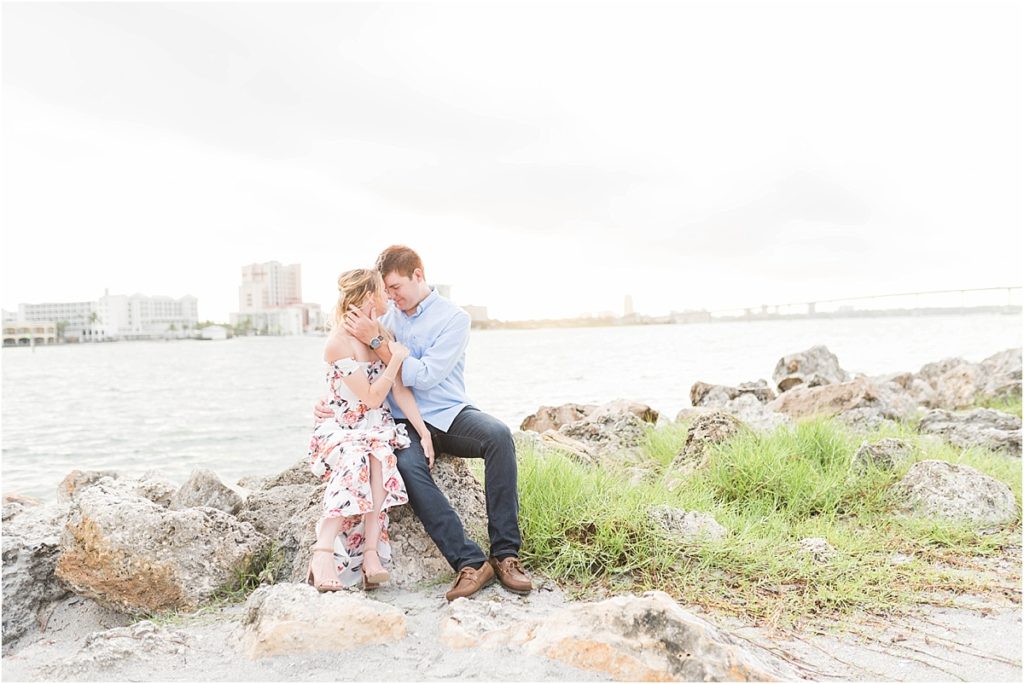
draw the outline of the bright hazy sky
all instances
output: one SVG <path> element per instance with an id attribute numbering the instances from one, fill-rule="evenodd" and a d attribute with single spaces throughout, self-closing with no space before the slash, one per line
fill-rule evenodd
<path id="1" fill-rule="evenodd" d="M 91 300 L 110 292 L 198 296 L 201 317 L 222 320 L 236 308 L 241 265 L 271 260 L 302 264 L 305 300 L 330 305 L 339 271 L 371 265 L 380 248 L 406 242 L 422 253 L 429 281 L 450 284 L 457 303 L 487 305 L 492 317 L 507 319 L 569 316 L 605 310 L 620 312 L 629 293 L 638 311 L 649 314 L 917 290 L 1021 284 L 1021 11 L 1018 3 L 813 3 L 604 4 L 86 3 L 2 4 L 3 308 L 13 311 L 19 302 Z"/>

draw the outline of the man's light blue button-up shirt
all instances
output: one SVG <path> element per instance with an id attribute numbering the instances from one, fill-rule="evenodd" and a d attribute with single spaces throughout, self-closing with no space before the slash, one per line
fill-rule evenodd
<path id="1" fill-rule="evenodd" d="M 469 341 L 471 320 L 469 314 L 446 298 L 442 297 L 432 288 L 431 292 L 416 308 L 411 316 L 391 305 L 387 313 L 379 321 L 393 332 L 398 341 L 410 348 L 410 355 L 402 364 L 402 383 L 411 388 L 424 421 L 446 432 L 460 411 L 472 402 L 466 395 L 464 378 L 465 352 Z M 406 417 L 389 397 L 389 404 L 396 419 Z"/>

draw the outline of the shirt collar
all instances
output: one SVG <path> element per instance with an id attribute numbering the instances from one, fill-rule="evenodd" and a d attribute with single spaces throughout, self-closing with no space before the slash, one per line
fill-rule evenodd
<path id="1" fill-rule="evenodd" d="M 407 315 L 407 318 L 416 318 L 429 308 L 439 297 L 435 287 L 430 287 L 431 293 L 423 299 L 417 307 L 412 315 Z"/>

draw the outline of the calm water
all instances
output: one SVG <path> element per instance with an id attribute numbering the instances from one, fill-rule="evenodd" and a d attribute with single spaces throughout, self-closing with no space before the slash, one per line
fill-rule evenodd
<path id="1" fill-rule="evenodd" d="M 70 469 L 114 469 L 131 475 L 155 468 L 179 483 L 197 466 L 211 469 L 230 482 L 243 475 L 275 473 L 304 456 L 312 423 L 312 406 L 322 390 L 322 338 L 243 338 L 219 342 L 137 342 L 2 350 L 2 489 L 52 499 L 57 484 Z M 477 405 L 515 427 L 540 405 L 628 398 L 644 402 L 672 417 L 688 403 L 689 387 L 697 380 L 729 384 L 769 377 L 780 356 L 825 343 L 847 371 L 874 374 L 918 369 L 925 363 L 955 355 L 975 362 L 1002 349 L 1021 346 L 1021 316 L 976 315 L 970 316 L 824 320 L 577 329 L 473 331 L 468 354 L 467 386 Z"/>

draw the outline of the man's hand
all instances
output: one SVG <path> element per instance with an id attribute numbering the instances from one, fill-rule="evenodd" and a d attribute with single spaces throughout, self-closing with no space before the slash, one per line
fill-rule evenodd
<path id="1" fill-rule="evenodd" d="M 364 344 L 368 344 L 372 339 L 380 334 L 379 327 L 375 316 L 371 317 L 367 316 L 358 308 L 352 305 L 349 310 L 345 315 L 344 327 L 347 333 L 354 337 Z"/>
<path id="2" fill-rule="evenodd" d="M 320 399 L 314 408 L 314 419 L 317 424 L 334 416 L 334 412 L 330 408 L 326 400 L 324 399 Z"/>
<path id="3" fill-rule="evenodd" d="M 432 469 L 434 465 L 435 455 L 430 434 L 429 433 L 421 437 L 421 445 L 428 462 L 428 469 Z"/>

